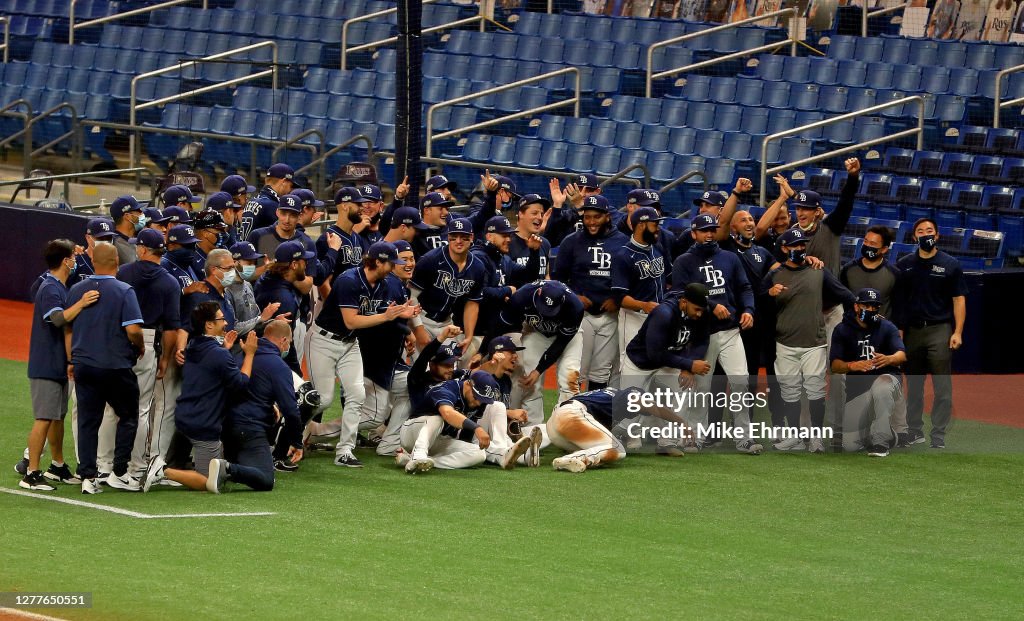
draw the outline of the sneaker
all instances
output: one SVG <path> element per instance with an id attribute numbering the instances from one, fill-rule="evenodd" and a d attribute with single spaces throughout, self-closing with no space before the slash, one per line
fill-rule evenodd
<path id="1" fill-rule="evenodd" d="M 824 444 L 821 438 L 812 438 L 808 440 L 808 451 L 811 453 L 815 453 L 819 454 L 825 452 Z"/>
<path id="2" fill-rule="evenodd" d="M 327 443 L 312 443 L 307 446 L 309 452 L 331 452 L 335 451 L 335 446 L 331 444 Z"/>
<path id="3" fill-rule="evenodd" d="M 799 438 L 790 438 L 788 439 L 783 439 L 774 445 L 774 449 L 781 451 L 802 451 L 806 448 L 804 440 Z"/>
<path id="4" fill-rule="evenodd" d="M 403 468 L 410 462 L 411 458 L 409 454 L 405 452 L 403 448 L 399 448 L 394 457 L 396 465 Z"/>
<path id="5" fill-rule="evenodd" d="M 219 494 L 223 492 L 228 479 L 228 462 L 223 459 L 211 459 L 209 466 L 209 472 L 206 485 L 207 490 L 215 494 Z"/>
<path id="6" fill-rule="evenodd" d="M 82 480 L 81 489 L 82 493 L 92 495 L 102 493 L 102 488 L 97 478 Z"/>
<path id="7" fill-rule="evenodd" d="M 909 432 L 906 434 L 906 442 L 903 446 L 910 446 L 918 444 L 922 444 L 926 441 L 924 435 L 914 432 Z"/>
<path id="8" fill-rule="evenodd" d="M 709 437 L 704 439 L 703 444 L 704 448 L 710 448 L 722 442 L 720 438 Z"/>
<path id="9" fill-rule="evenodd" d="M 285 458 L 283 459 L 278 459 L 274 461 L 274 467 L 275 471 L 286 472 L 296 472 L 300 467 L 289 459 Z"/>
<path id="10" fill-rule="evenodd" d="M 408 459 L 404 467 L 407 474 L 415 474 L 427 472 L 434 467 L 434 461 L 428 457 L 427 458 L 413 459 Z"/>
<path id="11" fill-rule="evenodd" d="M 107 485 L 113 488 L 134 492 L 141 491 L 141 486 L 139 480 L 127 473 L 119 476 L 112 473 L 106 480 Z"/>
<path id="12" fill-rule="evenodd" d="M 628 452 L 632 452 L 639 451 L 642 447 L 643 443 L 641 438 L 636 438 L 627 436 L 627 440 L 625 443 L 625 447 Z"/>
<path id="13" fill-rule="evenodd" d="M 896 433 L 896 447 L 901 448 L 909 446 L 909 442 L 910 434 L 906 433 Z"/>
<path id="14" fill-rule="evenodd" d="M 889 450 L 887 446 L 881 445 L 875 445 L 867 452 L 868 456 L 875 457 L 887 457 L 889 454 Z"/>
<path id="15" fill-rule="evenodd" d="M 72 473 L 66 463 L 58 467 L 52 464 L 43 475 L 46 479 L 71 485 L 77 485 L 81 483 L 81 479 L 80 479 Z"/>
<path id="16" fill-rule="evenodd" d="M 552 460 L 552 466 L 555 471 L 566 471 L 575 473 L 584 472 L 587 468 L 587 463 L 582 457 L 570 456 L 562 456 Z"/>
<path id="17" fill-rule="evenodd" d="M 40 471 L 36 470 L 26 474 L 19 483 L 19 487 L 30 490 L 37 491 L 53 491 L 57 488 L 48 484 Z"/>
<path id="18" fill-rule="evenodd" d="M 143 481 L 142 492 L 148 492 L 153 484 L 161 482 L 165 479 L 164 472 L 167 463 L 159 454 L 150 459 Z"/>
<path id="19" fill-rule="evenodd" d="M 179 488 L 183 487 L 183 484 L 165 477 L 159 480 L 158 485 Z"/>
<path id="20" fill-rule="evenodd" d="M 679 457 L 684 456 L 686 452 L 678 447 L 669 445 L 670 446 L 658 446 L 656 450 L 656 454 L 661 455 L 673 457 Z"/>
<path id="21" fill-rule="evenodd" d="M 15 468 L 16 473 L 22 476 L 26 476 L 28 471 L 29 459 L 27 458 L 23 458 L 16 463 Z"/>
<path id="22" fill-rule="evenodd" d="M 363 468 L 363 463 L 350 453 L 337 455 L 333 463 L 337 466 L 340 466 L 352 468 Z"/>
<path id="23" fill-rule="evenodd" d="M 543 433 L 539 426 L 534 426 L 530 433 L 531 447 L 527 454 L 527 467 L 540 467 L 540 455 L 543 442 Z"/>
<path id="24" fill-rule="evenodd" d="M 304 449 L 308 450 L 310 443 L 310 439 L 312 436 L 311 429 L 312 421 L 308 422 L 303 429 L 302 438 L 302 442 Z"/>
<path id="25" fill-rule="evenodd" d="M 737 452 L 738 451 L 745 454 L 756 455 L 760 455 L 763 450 L 763 445 L 757 443 L 751 440 L 744 440 L 736 445 Z"/>
<path id="26" fill-rule="evenodd" d="M 113 474 L 110 472 L 102 472 L 102 471 L 97 474 L 96 479 L 100 484 L 109 485 L 108 478 Z"/>
<path id="27" fill-rule="evenodd" d="M 682 452 L 689 454 L 697 454 L 701 452 L 705 446 L 703 441 L 698 440 L 696 441 L 688 441 L 682 448 Z"/>
<path id="28" fill-rule="evenodd" d="M 516 441 L 506 452 L 502 459 L 501 464 L 502 469 L 509 470 L 514 469 L 519 458 L 523 456 L 532 446 L 532 440 L 528 437 L 523 437 Z"/>
<path id="29" fill-rule="evenodd" d="M 946 447 L 943 439 L 932 439 L 930 447 L 933 449 L 945 449 Z M 923 443 L 923 437 L 922 440 Z"/>

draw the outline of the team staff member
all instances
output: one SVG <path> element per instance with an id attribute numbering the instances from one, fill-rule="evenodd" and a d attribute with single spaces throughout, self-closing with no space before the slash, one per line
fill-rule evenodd
<path id="1" fill-rule="evenodd" d="M 110 212 L 115 228 L 115 234 L 113 242 L 118 251 L 119 264 L 123 265 L 136 261 L 135 249 L 129 240 L 145 227 L 147 220 L 139 203 L 133 196 L 122 196 L 115 199 L 111 205 Z"/>
<path id="2" fill-rule="evenodd" d="M 618 304 L 610 291 L 612 282 L 611 273 L 612 256 L 628 242 L 627 237 L 612 227 L 609 204 L 603 196 L 593 195 L 585 198 L 582 207 L 582 228 L 566 237 L 562 242 L 551 274 L 553 279 L 563 282 L 577 295 L 586 312 L 581 327 L 583 368 L 580 374 L 586 377 L 589 390 L 596 390 L 607 387 L 613 372 L 617 371 L 620 357 L 618 337 Z"/>
<path id="3" fill-rule="evenodd" d="M 287 315 L 294 334 L 300 313 L 300 302 L 303 285 L 310 282 L 306 272 L 307 262 L 315 258 L 315 253 L 305 249 L 299 241 L 288 241 L 279 245 L 275 252 L 275 261 L 258 281 L 254 287 L 254 293 L 257 305 L 264 309 L 274 303 L 278 304 L 277 311 L 279 315 Z M 298 353 L 294 343 L 285 358 L 291 368 L 298 374 L 302 374 L 298 359 Z"/>
<path id="4" fill-rule="evenodd" d="M 238 277 L 230 251 L 223 249 L 214 249 L 207 258 L 205 267 L 207 291 L 193 293 L 183 296 L 181 303 L 181 316 L 191 316 L 193 309 L 203 302 L 212 301 L 218 304 L 224 314 L 227 331 L 234 330 L 235 319 L 234 310 L 225 297 L 225 287 L 234 283 Z"/>
<path id="5" fill-rule="evenodd" d="M 66 285 L 75 270 L 74 243 L 68 240 L 59 239 L 48 242 L 43 253 L 48 270 L 35 292 L 28 364 L 28 373 L 34 418 L 34 422 L 28 438 L 28 454 L 25 472 L 19 486 L 26 489 L 40 491 L 52 491 L 56 489 L 45 480 L 75 484 L 82 482 L 70 472 L 63 455 L 64 419 L 67 413 L 68 395 L 68 360 L 64 336 L 64 327 L 74 320 L 83 309 L 95 303 L 101 294 L 97 290 L 86 291 L 75 304 L 69 305 Z M 51 464 L 45 474 L 41 472 L 39 463 L 44 446 L 48 439 L 51 453 Z"/>
<path id="6" fill-rule="evenodd" d="M 92 255 L 96 242 L 104 241 L 111 242 L 115 235 L 112 221 L 106 218 L 93 218 L 88 221 L 85 234 L 86 246 L 80 253 L 76 247 L 76 268 L 68 285 L 72 285 L 81 280 L 85 280 L 95 273 L 93 268 Z"/>
<path id="7" fill-rule="evenodd" d="M 899 270 L 887 259 L 894 239 L 892 230 L 885 226 L 875 225 L 868 228 L 864 236 L 859 258 L 852 260 L 843 266 L 839 274 L 840 282 L 853 292 L 866 288 L 877 290 L 882 300 L 879 310 L 882 316 L 892 320 L 892 300 L 899 274 Z"/>
<path id="8" fill-rule="evenodd" d="M 931 448 L 945 448 L 946 429 L 951 419 L 952 401 L 952 385 L 951 370 L 952 352 L 960 348 L 966 316 L 966 301 L 967 287 L 960 264 L 956 259 L 936 247 L 940 235 L 934 220 L 923 218 L 914 223 L 914 238 L 918 245 L 917 251 L 897 261 L 901 276 L 897 286 L 900 302 L 897 306 L 898 324 L 903 330 L 908 360 L 905 368 L 908 378 L 907 416 L 908 434 L 907 444 L 924 443 L 923 425 L 924 383 L 926 374 L 931 374 L 935 394 L 931 414 Z"/>
<path id="9" fill-rule="evenodd" d="M 292 192 L 294 188 L 299 187 L 295 182 L 292 166 L 282 163 L 273 164 L 268 170 L 265 184 L 257 196 L 249 200 L 242 215 L 239 234 L 241 239 L 248 239 L 251 232 L 256 229 L 271 226 L 274 222 L 281 197 Z"/>
<path id="10" fill-rule="evenodd" d="M 78 475 L 82 480 L 82 493 L 95 494 L 100 492 L 96 459 L 99 428 L 103 418 L 104 407 L 109 403 L 118 419 L 114 455 L 113 474 L 106 479 L 111 487 L 133 491 L 139 490 L 139 482 L 127 471 L 136 434 L 139 408 L 139 386 L 132 368 L 146 350 L 141 326 L 144 321 L 133 288 L 115 278 L 118 267 L 116 248 L 112 244 L 98 243 L 94 249 L 93 258 L 96 275 L 72 287 L 68 295 L 68 303 L 73 306 L 90 291 L 99 291 L 99 301 L 80 312 L 73 325 L 65 325 L 65 337 L 70 347 L 78 409 Z"/>
<path id="11" fill-rule="evenodd" d="M 870 456 L 885 457 L 897 442 L 891 424 L 891 419 L 899 396 L 902 392 L 899 367 L 907 360 L 905 349 L 895 325 L 878 314 L 883 299 L 876 289 L 864 288 L 858 291 L 852 311 L 847 312 L 833 335 L 830 356 L 833 373 L 846 374 L 846 401 L 842 427 L 843 451 L 854 452 L 867 448 Z"/>
<path id="12" fill-rule="evenodd" d="M 656 246 L 659 238 L 660 224 L 664 219 L 652 207 L 638 207 L 629 215 L 629 223 L 632 231 L 630 240 L 613 256 L 611 265 L 612 291 L 619 301 L 619 352 L 624 355 L 627 345 L 638 332 L 649 314 L 665 299 L 666 258 Z"/>
<path id="13" fill-rule="evenodd" d="M 258 263 L 264 259 L 265 255 L 256 252 L 253 246 L 247 242 L 238 242 L 229 249 L 234 260 L 237 277 L 224 287 L 224 297 L 232 307 L 235 317 L 234 329 L 241 337 L 245 337 L 250 331 L 257 330 L 257 334 L 261 333 L 263 326 L 274 318 L 281 303 L 273 302 L 261 309 L 257 303 L 251 283 L 255 278 Z M 277 318 L 287 321 L 291 317 L 281 316 Z"/>

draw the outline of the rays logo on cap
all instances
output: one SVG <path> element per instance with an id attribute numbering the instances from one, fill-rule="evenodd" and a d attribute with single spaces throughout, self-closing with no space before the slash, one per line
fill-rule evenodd
<path id="1" fill-rule="evenodd" d="M 702 198 L 706 200 L 712 199 L 711 198 L 712 193 L 709 191 L 704 192 L 704 193 Z"/>
<path id="2" fill-rule="evenodd" d="M 452 228 L 458 230 L 463 230 L 464 226 L 462 222 L 458 220 L 457 220 L 452 223 Z"/>
<path id="3" fill-rule="evenodd" d="M 544 301 L 547 306 L 552 307 L 555 305 L 555 301 L 553 298 L 545 296 Z"/>
<path id="4" fill-rule="evenodd" d="M 483 385 L 483 386 L 476 387 L 478 392 L 483 396 L 489 399 L 496 401 L 500 400 L 501 396 L 499 391 L 490 386 Z"/>
<path id="5" fill-rule="evenodd" d="M 191 226 L 186 225 L 185 229 L 187 233 L 187 236 L 191 237 L 194 236 L 194 228 Z"/>
<path id="6" fill-rule="evenodd" d="M 805 193 L 804 192 L 800 192 L 798 196 L 798 201 L 801 202 L 807 202 L 807 197 Z"/>
<path id="7" fill-rule="evenodd" d="M 587 176 L 585 175 L 579 175 L 578 179 L 578 183 L 581 184 L 586 184 L 588 180 Z"/>
<path id="8" fill-rule="evenodd" d="M 111 230 L 109 224 L 106 222 L 101 222 L 100 225 L 101 230 L 105 232 L 109 232 Z"/>

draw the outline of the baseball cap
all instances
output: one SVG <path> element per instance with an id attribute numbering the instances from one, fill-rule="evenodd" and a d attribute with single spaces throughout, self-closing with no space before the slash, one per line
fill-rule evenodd
<path id="1" fill-rule="evenodd" d="M 278 163 L 272 165 L 267 172 L 267 177 L 289 180 L 295 183 L 294 174 L 294 169 L 286 163 Z"/>
<path id="2" fill-rule="evenodd" d="M 719 207 L 724 206 L 726 200 L 722 193 L 717 191 L 705 191 L 701 196 L 701 197 L 693 199 L 693 204 L 698 207 L 699 207 L 706 203 Z"/>
<path id="3" fill-rule="evenodd" d="M 205 229 L 218 229 L 223 230 L 227 228 L 223 218 L 219 212 L 213 209 L 205 209 L 197 214 L 196 218 L 192 223 L 195 230 Z"/>
<path id="4" fill-rule="evenodd" d="M 162 223 L 191 223 L 191 215 L 189 211 L 175 205 L 173 205 L 162 210 L 162 217 L 155 222 Z"/>
<path id="5" fill-rule="evenodd" d="M 292 261 L 301 259 L 308 260 L 315 257 L 315 253 L 311 251 L 307 251 L 301 242 L 292 240 L 280 244 L 275 251 L 275 261 L 281 263 L 288 263 Z"/>
<path id="6" fill-rule="evenodd" d="M 438 207 L 454 205 L 454 201 L 448 200 L 444 196 L 437 192 L 429 192 L 424 197 L 421 203 L 421 208 L 424 209 L 432 207 Z"/>
<path id="7" fill-rule="evenodd" d="M 391 243 L 384 241 L 380 241 L 371 245 L 367 252 L 367 256 L 383 261 L 389 261 L 396 265 L 404 265 L 405 261 L 398 259 L 398 249 Z"/>
<path id="8" fill-rule="evenodd" d="M 87 234 L 97 239 L 101 239 L 113 237 L 115 236 L 113 221 L 107 218 L 93 218 L 88 221 L 86 229 Z"/>
<path id="9" fill-rule="evenodd" d="M 257 252 L 255 248 L 251 243 L 242 241 L 235 244 L 230 247 L 230 251 L 233 259 L 240 260 L 257 260 L 265 257 L 265 255 Z"/>
<path id="10" fill-rule="evenodd" d="M 243 207 L 233 201 L 233 196 L 227 192 L 220 191 L 212 194 L 207 197 L 206 206 L 206 210 L 215 210 L 219 212 L 229 209 L 237 209 Z"/>
<path id="11" fill-rule="evenodd" d="M 323 201 L 317 199 L 315 195 L 311 190 L 303 188 L 294 190 L 291 194 L 299 197 L 303 207 L 310 207 L 314 209 L 324 208 L 325 204 Z"/>
<path id="12" fill-rule="evenodd" d="M 342 203 L 360 203 L 369 202 L 371 199 L 364 198 L 359 191 L 359 190 L 353 187 L 341 187 L 335 195 L 335 204 L 338 205 Z"/>
<path id="13" fill-rule="evenodd" d="M 808 190 L 802 190 L 795 195 L 791 203 L 794 208 L 817 209 L 821 207 L 821 196 L 816 192 Z"/>
<path id="14" fill-rule="evenodd" d="M 454 191 L 457 187 L 457 183 L 449 179 L 443 175 L 436 175 L 427 180 L 426 187 L 426 193 L 436 192 L 439 189 L 447 187 L 450 191 Z"/>
<path id="15" fill-rule="evenodd" d="M 586 188 L 598 189 L 600 187 L 597 176 L 592 173 L 581 173 L 573 176 L 573 183 Z"/>
<path id="16" fill-rule="evenodd" d="M 707 309 L 708 305 L 708 291 L 705 285 L 698 283 L 690 283 L 683 289 L 683 297 L 688 301 L 696 305 L 702 309 Z"/>
<path id="17" fill-rule="evenodd" d="M 392 242 L 396 249 L 398 253 L 407 252 L 413 250 L 411 244 L 404 240 L 396 240 L 398 241 Z"/>
<path id="18" fill-rule="evenodd" d="M 544 212 L 552 206 L 550 199 L 545 198 L 540 195 L 531 193 L 525 195 L 520 198 L 517 208 L 518 211 L 524 211 L 530 204 L 541 204 Z"/>
<path id="19" fill-rule="evenodd" d="M 881 305 L 883 300 L 880 292 L 873 288 L 861 288 L 856 295 L 855 302 L 860 304 Z"/>
<path id="20" fill-rule="evenodd" d="M 512 227 L 510 221 L 505 216 L 497 215 L 488 219 L 485 225 L 485 233 L 509 234 L 515 232 L 516 228 Z"/>
<path id="21" fill-rule="evenodd" d="M 147 248 L 154 249 L 161 249 L 165 247 L 164 236 L 160 231 L 153 229 L 142 229 L 135 237 L 130 239 L 129 242 L 135 245 L 141 245 Z"/>
<path id="22" fill-rule="evenodd" d="M 791 246 L 801 244 L 807 244 L 808 242 L 807 238 L 799 228 L 792 228 L 789 229 L 779 236 L 776 243 L 779 248 L 783 246 Z"/>
<path id="23" fill-rule="evenodd" d="M 501 391 L 496 379 L 493 375 L 484 371 L 474 371 L 469 378 L 472 383 L 472 390 L 476 398 L 483 404 L 489 404 L 501 398 Z"/>
<path id="24" fill-rule="evenodd" d="M 566 297 L 566 289 L 550 281 L 545 283 L 537 289 L 534 295 L 534 305 L 540 315 L 547 318 L 551 318 L 557 316 L 561 309 Z"/>
<path id="25" fill-rule="evenodd" d="M 148 207 L 142 210 L 149 222 L 159 222 L 163 218 L 163 214 L 160 210 L 154 207 Z"/>
<path id="26" fill-rule="evenodd" d="M 423 223 L 419 212 L 415 207 L 403 206 L 394 211 L 392 217 L 392 227 L 396 227 L 402 225 L 410 226 L 418 230 L 424 230 L 430 228 Z"/>
<path id="27" fill-rule="evenodd" d="M 494 177 L 498 182 L 499 186 L 498 190 L 505 190 L 512 194 L 513 198 L 520 196 L 517 192 L 515 182 L 507 176 L 498 175 Z"/>
<path id="28" fill-rule="evenodd" d="M 456 343 L 453 341 L 442 345 L 431 359 L 431 361 L 437 364 L 453 364 L 459 361 L 462 356 L 461 350 Z"/>
<path id="29" fill-rule="evenodd" d="M 489 342 L 487 350 L 488 356 L 493 356 L 493 354 L 497 352 L 514 351 L 520 351 L 525 350 L 525 347 L 517 346 L 511 337 L 502 335 L 494 338 Z"/>
<path id="30" fill-rule="evenodd" d="M 635 228 L 637 224 L 644 222 L 660 222 L 666 219 L 659 215 L 655 209 L 651 207 L 638 207 L 630 216 L 630 227 Z"/>
<path id="31" fill-rule="evenodd" d="M 293 194 L 287 194 L 280 197 L 279 202 L 278 209 L 297 213 L 301 213 L 302 209 L 302 203 L 301 198 Z"/>
<path id="32" fill-rule="evenodd" d="M 449 235 L 455 234 L 472 235 L 473 233 L 473 229 L 472 222 L 467 218 L 453 218 L 448 220 L 446 230 Z"/>
<path id="33" fill-rule="evenodd" d="M 358 188 L 360 194 L 370 202 L 378 202 L 382 201 L 382 194 L 380 189 L 377 185 L 371 184 L 364 184 Z"/>
<path id="34" fill-rule="evenodd" d="M 584 199 L 581 211 L 588 211 L 586 210 L 597 211 L 603 213 L 610 213 L 610 206 L 607 199 L 601 195 L 591 195 Z"/>
<path id="35" fill-rule="evenodd" d="M 237 175 L 230 175 L 223 180 L 219 190 L 227 193 L 232 196 L 236 196 L 242 193 L 251 194 L 256 192 L 256 188 L 248 184 L 244 177 Z"/>
<path id="36" fill-rule="evenodd" d="M 194 234 L 194 228 L 188 224 L 179 224 L 172 227 L 168 230 L 167 243 L 189 244 L 193 244 L 199 241 Z"/>
<path id="37" fill-rule="evenodd" d="M 196 203 L 201 202 L 199 198 L 194 196 L 188 187 L 181 185 L 172 185 L 164 191 L 162 198 L 165 205 L 172 206 L 181 203 Z"/>
<path id="38" fill-rule="evenodd" d="M 633 189 L 627 195 L 627 203 L 643 206 L 661 206 L 660 195 L 657 191 L 646 189 Z"/>
<path id="39" fill-rule="evenodd" d="M 135 211 L 143 211 L 136 198 L 132 196 L 120 196 L 113 201 L 110 208 L 110 214 L 115 220 L 123 216 L 124 213 Z"/>
<path id="40" fill-rule="evenodd" d="M 718 223 L 715 218 L 707 214 L 700 214 L 691 221 L 691 229 L 695 231 L 718 229 Z"/>

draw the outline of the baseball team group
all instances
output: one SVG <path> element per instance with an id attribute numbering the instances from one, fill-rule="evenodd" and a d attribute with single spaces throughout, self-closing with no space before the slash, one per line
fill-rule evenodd
<path id="1" fill-rule="evenodd" d="M 259 191 L 238 174 L 227 177 L 201 210 L 189 187 L 172 186 L 162 193 L 162 211 L 126 195 L 113 201 L 109 215 L 88 220 L 83 240 L 52 239 L 42 251 L 47 269 L 36 279 L 28 371 L 34 420 L 19 470 L 22 488 L 46 492 L 70 483 L 91 495 L 108 487 L 141 492 L 159 485 L 220 492 L 228 482 L 270 491 L 278 473 L 296 472 L 309 450 L 333 450 L 337 467 L 361 468 L 358 451 L 375 450 L 411 474 L 492 464 L 503 469 L 540 466 L 542 448 L 557 446 L 553 469 L 580 473 L 645 449 L 673 457 L 707 450 L 724 439 L 706 431 L 730 418 L 736 427 L 752 427 L 750 407 L 636 407 L 638 392 L 766 394 L 771 428 L 800 431 L 778 436 L 771 450 L 822 453 L 831 450 L 885 457 L 893 448 L 925 443 L 942 450 L 952 411 L 951 353 L 961 347 L 967 288 L 958 260 L 939 249 L 939 228 L 928 218 L 913 223 L 914 252 L 895 260 L 894 231 L 877 225 L 865 231 L 859 255 L 843 265 L 840 250 L 858 191 L 860 162 L 846 159 L 847 180 L 834 204 L 777 176 L 778 198 L 757 218 L 742 206 L 752 182 L 740 177 L 731 192 L 706 191 L 694 203 L 688 229 L 669 231 L 658 191 L 629 191 L 625 205 L 610 205 L 592 173 L 551 180 L 549 196 L 518 193 L 513 179 L 486 171 L 469 209 L 455 208 L 455 183 L 440 175 L 428 179 L 422 199 L 411 194 L 407 179 L 396 186 L 389 202 L 373 183 L 339 189 L 334 196 L 335 219 L 324 227 L 327 204 L 299 184 L 288 164 L 271 165 Z M 64 459 L 64 419 L 70 409 L 77 469 L 74 473 Z M 729 435 L 738 452 L 757 456 L 769 441 Z M 556 372 L 558 397 L 546 412 L 543 385 L 547 370 Z M 930 374 L 934 394 L 926 440 L 924 384 Z M 691 430 L 684 438 L 655 431 L 671 426 Z"/>

